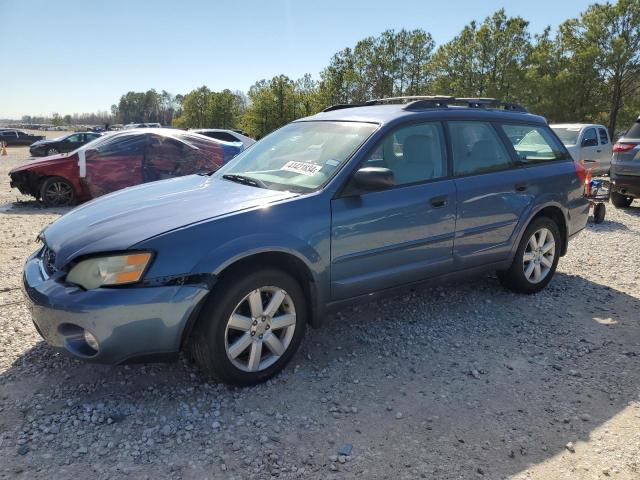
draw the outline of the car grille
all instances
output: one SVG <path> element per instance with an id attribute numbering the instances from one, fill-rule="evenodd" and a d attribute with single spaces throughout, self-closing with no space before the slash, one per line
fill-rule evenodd
<path id="1" fill-rule="evenodd" d="M 48 275 L 52 275 L 57 272 L 57 268 L 55 266 L 56 253 L 52 250 L 45 244 L 42 251 L 41 255 L 41 259 L 45 271 Z"/>

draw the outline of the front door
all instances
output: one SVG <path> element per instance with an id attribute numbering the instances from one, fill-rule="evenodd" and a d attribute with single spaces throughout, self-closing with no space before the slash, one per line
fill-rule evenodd
<path id="1" fill-rule="evenodd" d="M 339 300 L 415 281 L 444 272 L 451 267 L 455 216 L 455 182 L 448 178 L 445 142 L 442 125 L 436 121 L 402 127 L 388 134 L 361 166 L 379 166 L 389 168 L 394 174 L 396 185 L 383 191 L 369 192 L 353 192 L 332 201 L 331 272 L 332 300 Z"/>
<path id="2" fill-rule="evenodd" d="M 513 163 L 506 147 L 497 131 L 491 123 L 478 121 L 453 121 L 448 123 L 451 141 L 457 198 L 457 210 L 456 231 L 454 245 L 454 262 L 457 269 L 464 269 L 496 262 L 507 258 L 512 246 L 515 229 L 522 214 L 533 200 L 529 188 L 529 172 L 524 168 L 517 168 Z"/>
<path id="3" fill-rule="evenodd" d="M 602 150 L 599 145 L 599 140 L 596 128 L 590 127 L 583 131 L 581 140 L 580 159 L 588 170 L 598 170 Z"/>
<path id="4" fill-rule="evenodd" d="M 79 150 L 80 175 L 87 189 L 93 198 L 127 187 L 143 183 L 142 168 L 146 145 L 146 134 L 135 133 L 130 135 L 118 135 L 109 140 L 102 143 L 95 149 Z"/>

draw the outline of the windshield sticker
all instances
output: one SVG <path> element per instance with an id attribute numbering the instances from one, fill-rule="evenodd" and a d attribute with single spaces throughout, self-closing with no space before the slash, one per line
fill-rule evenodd
<path id="1" fill-rule="evenodd" d="M 288 171 L 309 176 L 313 176 L 321 170 L 322 166 L 316 164 L 304 162 L 296 161 L 289 161 L 281 167 L 281 170 Z"/>
<path id="2" fill-rule="evenodd" d="M 327 164 L 331 166 L 338 166 L 340 162 L 338 160 L 334 160 L 330 159 L 331 160 L 327 160 L 326 163 Z"/>

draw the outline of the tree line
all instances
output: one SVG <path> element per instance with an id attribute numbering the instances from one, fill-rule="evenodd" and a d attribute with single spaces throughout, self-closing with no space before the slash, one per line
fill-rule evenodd
<path id="1" fill-rule="evenodd" d="M 128 92 L 111 108 L 112 122 L 157 122 L 182 128 L 239 128 L 258 138 L 295 119 L 315 113 L 332 104 L 360 103 L 370 99 L 407 95 L 450 95 L 460 97 L 491 97 L 522 104 L 532 112 L 545 116 L 551 122 L 594 122 L 606 124 L 612 135 L 625 128 L 640 114 L 640 0 L 620 0 L 616 3 L 593 4 L 575 18 L 567 20 L 554 30 L 548 28 L 539 34 L 532 35 L 527 20 L 519 16 L 509 17 L 503 8 L 479 22 L 473 21 L 449 42 L 436 46 L 431 34 L 424 30 L 387 30 L 379 35 L 365 38 L 335 54 L 316 79 L 309 73 L 296 80 L 283 75 L 257 81 L 246 93 L 226 89 L 216 93 L 204 85 L 184 95 L 173 95 L 165 91 Z"/>

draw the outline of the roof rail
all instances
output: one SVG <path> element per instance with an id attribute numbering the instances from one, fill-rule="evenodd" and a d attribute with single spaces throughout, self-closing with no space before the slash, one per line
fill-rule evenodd
<path id="1" fill-rule="evenodd" d="M 322 111 L 324 112 L 355 107 L 379 105 L 393 103 L 407 104 L 403 108 L 406 110 L 419 110 L 431 108 L 448 108 L 449 105 L 463 105 L 469 108 L 501 108 L 508 111 L 521 112 L 529 112 L 526 108 L 518 104 L 500 101 L 493 98 L 459 98 L 450 96 L 438 95 L 432 95 L 430 96 L 408 96 L 390 97 L 370 100 L 363 103 L 353 104 L 339 104 L 328 107 Z"/>
<path id="2" fill-rule="evenodd" d="M 336 110 L 344 109 L 349 108 L 364 106 L 367 105 L 364 103 L 361 103 L 357 104 L 337 104 L 329 106 L 322 110 L 322 112 L 328 112 Z"/>

